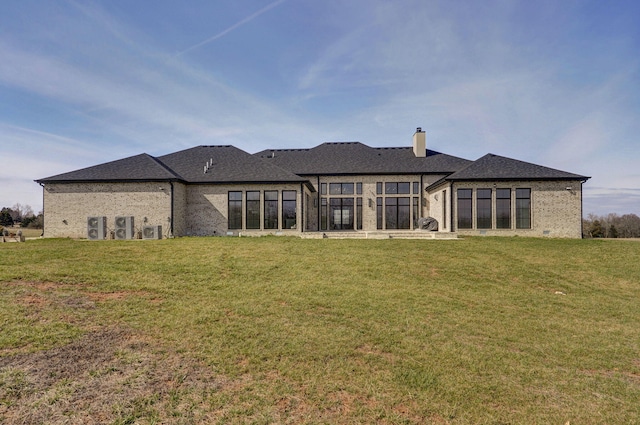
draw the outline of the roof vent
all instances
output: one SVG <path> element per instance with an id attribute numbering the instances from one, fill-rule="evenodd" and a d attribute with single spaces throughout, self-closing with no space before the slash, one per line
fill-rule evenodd
<path id="1" fill-rule="evenodd" d="M 211 158 L 210 160 L 206 162 L 203 168 L 204 172 L 205 175 L 213 165 L 213 159 Z"/>

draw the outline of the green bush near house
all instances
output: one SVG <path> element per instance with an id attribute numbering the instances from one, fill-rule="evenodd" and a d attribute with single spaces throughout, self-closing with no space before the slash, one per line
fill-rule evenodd
<path id="1" fill-rule="evenodd" d="M 640 423 L 640 242 L 613 240 L 568 240 L 513 238 L 469 238 L 451 241 L 409 240 L 307 240 L 283 237 L 243 238 L 218 237 L 123 241 L 40 240 L 0 245 L 0 423 L 15 423 L 29 416 L 34 422 L 44 405 L 51 417 L 80 418 L 87 412 L 105 418 L 106 423 L 382 423 L 386 424 L 569 423 Z M 52 361 L 65 356 L 86 367 L 72 369 Z M 94 391 L 101 397 L 81 397 Z"/>

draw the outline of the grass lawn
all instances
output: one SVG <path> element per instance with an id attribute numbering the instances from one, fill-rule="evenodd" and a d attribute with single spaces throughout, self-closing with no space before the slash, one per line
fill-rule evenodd
<path id="1" fill-rule="evenodd" d="M 511 238 L 470 238 L 454 241 L 402 240 L 306 240 L 282 237 L 257 238 L 185 238 L 157 241 L 111 241 L 39 240 L 18 244 L 0 244 L 0 423 L 156 423 L 463 424 L 640 424 L 640 242 Z"/>

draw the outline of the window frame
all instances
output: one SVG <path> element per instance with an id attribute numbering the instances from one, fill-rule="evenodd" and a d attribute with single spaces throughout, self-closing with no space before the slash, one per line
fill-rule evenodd
<path id="1" fill-rule="evenodd" d="M 283 229 L 297 229 L 297 190 L 282 190 L 282 213 L 281 211 Z M 291 220 L 293 220 L 293 224 L 290 224 Z"/>
<path id="2" fill-rule="evenodd" d="M 261 191 L 257 190 L 251 190 L 245 192 L 246 201 L 245 202 L 245 229 L 258 230 L 261 228 L 261 213 L 260 209 L 261 201 Z M 250 199 L 250 196 L 253 197 L 257 194 L 257 199 Z"/>
<path id="3" fill-rule="evenodd" d="M 264 193 L 263 208 L 264 206 L 263 227 L 266 230 L 277 230 L 279 227 L 279 210 L 278 212 L 279 199 L 280 199 L 278 190 L 265 190 Z M 272 198 L 275 193 L 275 199 Z"/>
<path id="4" fill-rule="evenodd" d="M 473 228 L 473 189 L 467 188 L 461 188 L 456 190 L 457 210 L 457 229 L 463 229 L 467 230 Z M 462 212 L 465 212 L 464 217 Z M 463 197 L 460 195 L 466 195 Z"/>
<path id="5" fill-rule="evenodd" d="M 476 191 L 476 229 L 492 229 L 492 195 L 493 191 L 489 188 L 478 188 Z"/>
<path id="6" fill-rule="evenodd" d="M 511 229 L 512 225 L 512 188 L 496 188 L 496 198 L 495 202 L 496 208 L 496 229 Z"/>
<path id="7" fill-rule="evenodd" d="M 531 210 L 531 188 L 516 188 L 515 192 L 516 208 L 516 229 L 532 229 Z"/>
<path id="8" fill-rule="evenodd" d="M 228 218 L 227 228 L 230 230 L 242 230 L 243 216 L 242 218 L 243 210 L 243 191 L 228 191 L 228 201 L 227 220 Z"/>

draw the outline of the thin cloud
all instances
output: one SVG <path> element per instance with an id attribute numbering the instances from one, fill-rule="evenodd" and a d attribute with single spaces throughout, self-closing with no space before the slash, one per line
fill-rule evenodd
<path id="1" fill-rule="evenodd" d="M 178 57 L 184 54 L 197 48 L 210 43 L 223 37 L 238 28 L 244 25 L 286 1 L 287 0 L 277 0 L 256 12 L 238 22 L 230 27 L 215 35 L 209 38 L 187 48 L 177 53 L 174 57 Z"/>
<path id="2" fill-rule="evenodd" d="M 640 214 L 638 207 L 640 204 L 640 189 L 636 188 L 620 188 L 598 187 L 591 187 L 585 184 L 583 193 L 584 203 L 584 215 L 591 213 L 600 215 L 611 213 L 625 214 L 629 213 Z"/>

